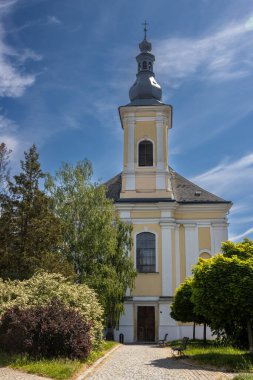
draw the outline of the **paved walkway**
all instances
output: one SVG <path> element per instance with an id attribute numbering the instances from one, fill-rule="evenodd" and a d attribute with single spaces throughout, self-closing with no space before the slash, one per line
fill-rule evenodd
<path id="1" fill-rule="evenodd" d="M 50 380 L 50 379 L 43 377 L 35 375 L 29 374 L 24 373 L 10 368 L 4 367 L 0 367 L 0 379 L 3 380 Z"/>
<path id="2" fill-rule="evenodd" d="M 116 380 L 172 380 L 223 380 L 232 379 L 233 375 L 220 372 L 205 370 L 191 366 L 183 362 L 182 359 L 177 359 L 171 358 L 170 349 L 168 348 L 162 348 L 152 345 L 124 345 L 111 354 L 108 359 L 103 362 L 88 378 L 90 380 L 107 380 L 111 379 Z"/>

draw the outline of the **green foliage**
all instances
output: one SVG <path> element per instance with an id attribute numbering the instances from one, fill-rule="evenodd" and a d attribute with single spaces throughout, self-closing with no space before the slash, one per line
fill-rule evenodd
<path id="1" fill-rule="evenodd" d="M 172 304 L 171 305 L 171 317 L 178 321 L 185 322 L 205 323 L 207 321 L 202 317 L 194 312 L 194 305 L 191 299 L 192 295 L 192 291 L 193 279 L 192 277 L 186 279 L 184 283 L 181 284 L 177 290 Z"/>
<path id="2" fill-rule="evenodd" d="M 90 161 L 79 161 L 75 167 L 64 162 L 54 178 L 49 176 L 47 182 L 47 189 L 53 199 L 55 213 L 65 225 L 64 244 L 64 252 L 66 256 L 73 264 L 79 282 L 86 283 L 96 291 L 105 310 L 105 318 L 110 326 L 114 327 L 117 323 L 120 315 L 123 311 L 123 300 L 127 287 L 132 288 L 134 279 L 136 275 L 132 261 L 128 256 L 128 251 L 131 247 L 132 242 L 131 235 L 132 227 L 119 221 L 115 216 L 115 211 L 111 200 L 106 198 L 106 190 L 104 186 L 92 182 L 92 169 Z"/>
<path id="3" fill-rule="evenodd" d="M 79 311 L 84 321 L 88 323 L 91 322 L 91 336 L 93 344 L 99 345 L 102 338 L 103 324 L 102 322 L 103 310 L 98 301 L 95 292 L 87 287 L 85 284 L 74 284 L 70 282 L 60 274 L 38 273 L 28 280 L 22 281 L 0 281 L 0 316 L 7 310 L 16 306 L 25 309 L 31 307 L 44 306 L 56 298 L 65 305 Z"/>
<path id="4" fill-rule="evenodd" d="M 202 341 L 189 341 L 185 353 L 189 358 L 191 360 L 199 364 L 210 366 L 220 369 L 236 372 L 242 371 L 244 372 L 253 371 L 253 355 L 248 353 L 246 350 L 242 350 L 229 346 L 225 346 L 220 344 L 216 341 L 208 341 L 207 344 Z M 177 345 L 176 341 L 169 344 L 173 345 L 171 346 Z"/>
<path id="5" fill-rule="evenodd" d="M 45 176 L 40 167 L 39 158 L 35 145 L 33 145 L 28 152 L 25 152 L 25 160 L 21 162 L 21 174 L 14 176 L 14 182 L 8 182 L 8 188 L 7 195 L 3 198 L 0 221 L 0 277 L 7 279 L 27 279 L 39 268 L 54 272 L 60 272 L 69 275 L 74 275 L 72 265 L 60 254 L 59 249 L 62 242 L 63 227 L 61 221 L 53 214 L 51 201 L 39 187 L 39 183 Z"/>
<path id="6" fill-rule="evenodd" d="M 238 257 L 242 260 L 253 259 L 253 241 L 247 238 L 246 238 L 241 242 L 236 243 L 229 241 L 225 241 L 227 242 L 222 243 L 222 252 L 225 257 L 229 257 L 230 258 L 234 256 Z"/>
<path id="7" fill-rule="evenodd" d="M 81 369 L 86 367 L 87 365 L 91 365 L 97 360 L 101 357 L 109 350 L 114 346 L 118 344 L 114 342 L 103 341 L 99 349 L 93 350 L 89 355 L 84 361 L 59 358 L 60 359 L 33 359 L 27 356 L 23 355 L 11 355 L 4 353 L 0 351 L 0 365 L 6 366 L 33 374 L 36 374 L 52 378 L 58 380 L 67 380 L 71 378 L 74 374 L 78 373 Z"/>
<path id="8" fill-rule="evenodd" d="M 58 300 L 54 299 L 47 305 L 27 308 L 23 309 L 16 307 L 9 309 L 1 316 L 0 329 L 0 346 L 6 352 L 20 354 L 29 354 L 29 356 L 37 358 L 41 357 L 52 358 L 63 357 L 75 359 L 83 359 L 87 357 L 91 350 L 91 341 L 89 331 L 92 324 L 85 322 L 79 312 L 66 306 Z"/>
<path id="9" fill-rule="evenodd" d="M 194 310 L 198 314 L 202 315 L 209 320 L 212 329 L 219 332 L 224 332 L 233 339 L 240 329 L 248 327 L 249 337 L 249 342 L 251 347 L 250 336 L 250 332 L 253 321 L 253 259 L 251 255 L 248 251 L 248 245 L 253 246 L 248 241 L 244 243 L 224 243 L 222 249 L 224 249 L 224 255 L 219 254 L 208 260 L 200 259 L 198 263 L 193 270 L 194 276 L 192 300 L 195 306 Z M 233 247 L 236 248 L 233 255 Z M 245 253 L 241 248 L 245 247 Z"/>

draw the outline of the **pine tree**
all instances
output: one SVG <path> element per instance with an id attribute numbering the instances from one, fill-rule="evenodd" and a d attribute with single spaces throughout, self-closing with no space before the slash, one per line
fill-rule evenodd
<path id="1" fill-rule="evenodd" d="M 35 145 L 33 145 L 28 152 L 25 152 L 25 159 L 21 163 L 21 174 L 14 176 L 13 182 L 9 181 L 8 190 L 8 196 L 6 196 L 2 204 L 2 211 L 0 221 L 0 276 L 4 278 L 19 279 L 24 279 L 28 278 L 37 270 L 41 268 L 51 271 L 64 272 L 68 275 L 72 273 L 71 266 L 59 253 L 59 247 L 62 241 L 63 226 L 60 220 L 54 214 L 51 207 L 51 200 L 39 187 L 40 181 L 42 181 L 45 175 L 40 168 L 39 157 Z"/>

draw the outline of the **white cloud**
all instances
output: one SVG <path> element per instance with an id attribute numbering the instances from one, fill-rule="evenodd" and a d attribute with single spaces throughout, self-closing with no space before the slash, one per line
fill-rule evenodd
<path id="1" fill-rule="evenodd" d="M 55 16 L 48 16 L 48 23 L 51 24 L 58 24 L 58 25 L 62 24 L 61 20 L 59 19 Z"/>
<path id="2" fill-rule="evenodd" d="M 7 132 L 9 133 L 15 131 L 17 129 L 17 125 L 14 121 L 9 119 L 2 115 L 0 115 L 0 133 Z"/>
<path id="3" fill-rule="evenodd" d="M 219 194 L 224 195 L 239 194 L 244 194 L 244 188 L 253 188 L 253 153 L 246 155 L 236 161 L 230 162 L 224 162 L 209 170 L 193 178 L 193 180 L 201 186 L 205 187 L 211 191 Z"/>
<path id="4" fill-rule="evenodd" d="M 252 17 L 237 23 L 233 23 L 226 25 L 223 29 L 201 38 L 170 38 L 156 44 L 157 62 L 158 72 L 166 76 L 170 84 L 178 87 L 184 78 L 194 75 L 198 75 L 199 79 L 218 80 L 229 80 L 246 76 L 252 74 L 253 62 L 253 17 Z"/>
<path id="5" fill-rule="evenodd" d="M 236 241 L 240 240 L 244 237 L 249 237 L 249 235 L 253 233 L 253 227 L 248 229 L 242 233 L 235 236 L 231 236 L 228 238 L 232 241 Z"/>
<path id="6" fill-rule="evenodd" d="M 0 141 L 5 143 L 8 148 L 9 149 L 11 149 L 14 154 L 17 149 L 19 144 L 18 142 L 18 139 L 15 137 L 6 135 L 2 135 L 1 137 L 0 135 Z"/>
<path id="7" fill-rule="evenodd" d="M 39 61 L 43 60 L 42 59 L 42 55 L 39 54 L 33 51 L 32 49 L 27 48 L 25 49 L 17 55 L 17 59 L 18 59 L 20 63 L 23 63 L 28 60 Z"/>
<path id="8" fill-rule="evenodd" d="M 7 44 L 5 40 L 5 31 L 3 21 L 0 17 L 0 97 L 17 97 L 22 96 L 27 87 L 31 86 L 35 82 L 36 76 L 33 74 L 25 74 L 22 66 L 19 66 L 23 63 L 28 59 L 31 59 L 37 61 L 43 58 L 37 54 L 30 49 L 25 49 L 20 52 L 16 50 Z M 12 6 L 16 3 L 16 1 L 12 1 L 0 1 L 0 15 L 1 17 L 6 13 L 11 11 Z M 6 12 L 2 12 L 3 9 Z"/>
<path id="9" fill-rule="evenodd" d="M 0 10 L 3 15 L 3 12 L 8 12 L 11 7 L 18 1 L 16 0 L 1 0 L 0 3 Z"/>

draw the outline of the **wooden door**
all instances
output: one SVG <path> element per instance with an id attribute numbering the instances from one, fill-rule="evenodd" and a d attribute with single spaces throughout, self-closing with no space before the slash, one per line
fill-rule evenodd
<path id="1" fill-rule="evenodd" d="M 155 307 L 153 306 L 138 306 L 137 313 L 137 340 L 140 342 L 151 342 L 155 341 Z"/>

